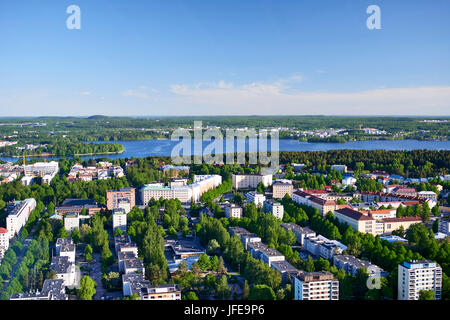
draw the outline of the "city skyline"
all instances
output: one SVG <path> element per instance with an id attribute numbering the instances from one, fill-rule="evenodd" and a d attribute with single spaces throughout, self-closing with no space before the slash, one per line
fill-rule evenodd
<path id="1" fill-rule="evenodd" d="M 450 63 L 449 54 L 450 22 L 446 17 L 450 4 L 446 1 L 435 1 L 432 6 L 420 1 L 323 1 L 313 4 L 303 1 L 250 1 L 170 1 L 129 1 L 125 4 L 102 1 L 49 1 L 44 5 L 30 0 L 26 5 L 11 2 L 0 4 L 0 31 L 4 48 L 0 52 L 0 98 L 1 116 L 88 116 L 98 114 L 113 116 L 290 115 L 363 115 L 450 116 Z M 81 8 L 81 30 L 70 30 L 66 28 L 67 7 L 74 4 Z M 374 3 L 381 8 L 381 30 L 368 30 L 366 8 Z"/>

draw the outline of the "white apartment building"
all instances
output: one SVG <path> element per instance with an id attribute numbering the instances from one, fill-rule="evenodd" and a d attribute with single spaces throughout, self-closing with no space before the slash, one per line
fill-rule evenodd
<path id="1" fill-rule="evenodd" d="M 267 187 L 271 185 L 272 185 L 272 179 L 273 175 L 271 174 L 264 175 L 262 174 L 233 174 L 232 177 L 232 183 L 233 187 L 235 190 L 244 189 L 253 189 L 257 187 L 260 182 L 262 182 L 266 188 Z"/>
<path id="2" fill-rule="evenodd" d="M 276 199 L 281 199 L 287 194 L 292 198 L 293 189 L 293 185 L 291 181 L 287 180 L 290 182 L 284 181 L 276 181 L 274 182 L 272 187 L 273 191 L 273 198 Z"/>
<path id="3" fill-rule="evenodd" d="M 263 206 L 263 210 L 264 212 L 268 212 L 270 213 L 278 219 L 282 220 L 283 218 L 284 212 L 284 208 L 282 204 L 281 203 L 270 200 L 266 200 L 268 201 L 264 201 Z"/>
<path id="4" fill-rule="evenodd" d="M 429 260 L 414 260 L 412 261 L 406 261 L 398 266 L 398 300 L 418 300 L 420 295 L 420 290 L 433 290 L 435 299 L 440 301 L 441 297 L 442 283 L 442 268 L 434 262 Z"/>
<path id="5" fill-rule="evenodd" d="M 218 186 L 222 183 L 222 177 L 219 175 L 195 175 L 192 184 L 188 185 L 183 185 L 179 183 L 171 183 L 170 186 L 165 186 L 161 183 L 155 183 L 144 185 L 140 190 L 140 194 L 142 203 L 147 204 L 153 197 L 156 201 L 161 198 L 168 199 L 179 199 L 182 203 L 191 202 L 191 201 L 195 202 L 199 201 L 202 194 Z"/>
<path id="6" fill-rule="evenodd" d="M 240 219 L 242 216 L 243 210 L 241 207 L 234 204 L 229 204 L 231 205 L 226 205 L 224 209 L 225 213 L 225 216 L 228 218 L 236 218 Z"/>
<path id="7" fill-rule="evenodd" d="M 8 230 L 4 228 L 0 227 L 0 262 L 3 258 L 4 256 L 4 254 L 9 247 L 9 239 Z"/>
<path id="8" fill-rule="evenodd" d="M 53 161 L 49 162 L 39 162 L 24 166 L 24 175 L 26 176 L 37 177 L 41 177 L 42 179 L 42 183 L 44 183 L 49 184 L 54 177 L 55 177 L 59 170 L 59 165 L 57 161 Z"/>
<path id="9" fill-rule="evenodd" d="M 246 195 L 247 202 L 251 203 L 255 203 L 256 207 L 260 206 L 262 207 L 264 202 L 266 199 L 267 198 L 263 195 L 256 192 L 247 192 Z"/>
<path id="10" fill-rule="evenodd" d="M 10 240 L 14 236 L 19 233 L 22 228 L 26 223 L 29 217 L 30 213 L 34 210 L 36 206 L 36 202 L 34 198 L 30 198 L 22 201 L 14 206 L 13 210 L 9 214 L 6 219 L 6 224 Z"/>
<path id="11" fill-rule="evenodd" d="M 121 208 L 116 208 L 118 209 L 113 209 L 112 218 L 113 216 L 113 230 L 117 230 L 115 229 L 118 228 L 122 230 L 122 231 L 126 231 L 127 223 L 127 214 L 125 210 Z"/>
<path id="12" fill-rule="evenodd" d="M 64 226 L 65 228 L 68 232 L 72 232 L 74 229 L 79 228 L 80 218 L 79 219 L 79 214 L 76 212 L 72 213 L 66 213 L 64 217 Z"/>
<path id="13" fill-rule="evenodd" d="M 438 229 L 439 227 L 438 231 L 447 235 L 450 235 L 450 220 L 442 219 L 443 218 L 439 219 L 439 224 Z"/>
<path id="14" fill-rule="evenodd" d="M 347 166 L 345 165 L 338 165 L 336 164 L 331 166 L 331 170 L 336 170 L 342 173 L 348 172 L 347 171 Z"/>
<path id="15" fill-rule="evenodd" d="M 326 272 L 312 272 L 310 273 L 303 273 L 294 278 L 294 300 L 339 300 L 339 281 L 334 278 L 333 274 Z"/>

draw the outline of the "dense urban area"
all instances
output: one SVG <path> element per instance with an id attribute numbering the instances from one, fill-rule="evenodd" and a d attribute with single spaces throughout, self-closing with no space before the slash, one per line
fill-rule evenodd
<path id="1" fill-rule="evenodd" d="M 338 150 L 323 152 L 280 152 L 280 165 L 273 174 L 264 174 L 260 164 L 231 165 L 223 163 L 174 165 L 165 157 L 83 160 L 79 157 L 54 161 L 20 159 L 15 163 L 3 161 L 0 165 L 0 300 L 325 300 L 450 300 L 450 238 L 450 151 L 392 151 Z"/>

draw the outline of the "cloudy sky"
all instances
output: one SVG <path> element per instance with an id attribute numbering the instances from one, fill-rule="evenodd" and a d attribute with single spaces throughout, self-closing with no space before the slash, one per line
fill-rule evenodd
<path id="1" fill-rule="evenodd" d="M 186 0 L 136 1 L 102 0 L 38 1 L 0 1 L 0 116 L 85 115 L 99 114 L 145 116 L 177 115 L 314 114 L 347 115 L 450 115 L 450 2 L 446 0 L 427 1 L 423 0 L 370 1 L 360 0 Z M 366 27 L 367 7 L 375 3 L 381 8 L 381 30 L 370 30 Z M 70 30 L 66 28 L 67 7 L 74 4 L 81 8 L 81 30 Z"/>

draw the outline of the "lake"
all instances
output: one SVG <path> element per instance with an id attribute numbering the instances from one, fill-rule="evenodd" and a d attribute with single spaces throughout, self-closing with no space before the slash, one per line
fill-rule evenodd
<path id="1" fill-rule="evenodd" d="M 450 150 L 450 141 L 429 141 L 407 140 L 382 140 L 360 141 L 354 141 L 343 143 L 314 143 L 304 142 L 288 139 L 279 139 L 279 151 L 323 151 L 348 149 L 377 150 L 381 149 L 390 150 L 414 150 L 418 149 L 439 150 Z M 122 154 L 107 155 L 103 157 L 112 158 L 142 158 L 148 156 L 170 156 L 173 148 L 179 143 L 178 141 L 152 139 L 148 140 L 126 141 L 114 141 L 123 145 L 125 150 Z M 17 161 L 18 158 L 0 157 L 4 161 Z M 83 156 L 82 159 L 99 158 L 103 156 L 96 155 L 94 156 Z M 211 143 L 209 142 L 203 142 L 203 148 Z M 193 145 L 195 140 L 192 140 L 191 146 L 191 150 L 194 150 Z M 246 145 L 246 151 L 248 151 L 248 139 Z M 50 157 L 49 159 L 58 159 L 58 157 Z M 223 150 L 226 152 L 225 141 Z M 92 143 L 106 143 L 97 141 Z M 261 148 L 263 151 L 265 148 Z"/>

